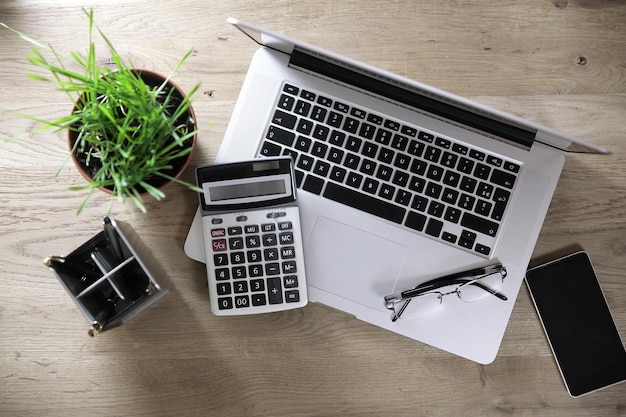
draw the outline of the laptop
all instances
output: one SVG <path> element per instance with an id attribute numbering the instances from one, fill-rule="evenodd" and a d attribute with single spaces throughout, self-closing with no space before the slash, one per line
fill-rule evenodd
<path id="1" fill-rule="evenodd" d="M 484 105 L 235 19 L 228 21 L 261 46 L 254 55 L 217 157 L 218 163 L 290 154 L 295 162 L 304 246 L 309 300 L 323 304 L 390 331 L 485 365 L 495 359 L 532 253 L 564 163 L 564 152 L 609 153 L 606 149 Z M 384 306 L 383 297 L 448 274 L 495 263 L 503 263 L 508 273 L 500 291 L 507 298 L 487 297 L 470 304 L 452 294 L 443 298 L 438 311 L 426 317 L 392 320 L 393 314 Z M 183 249 L 190 258 L 205 262 L 199 210 L 193 221 Z"/>

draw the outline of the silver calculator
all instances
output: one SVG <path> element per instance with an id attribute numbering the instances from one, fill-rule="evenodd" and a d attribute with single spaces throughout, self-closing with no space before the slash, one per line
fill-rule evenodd
<path id="1" fill-rule="evenodd" d="M 200 195 L 201 210 L 211 312 L 219 316 L 253 314 L 280 311 L 302 307 L 308 302 L 300 221 L 292 159 L 288 157 L 280 157 L 201 166 L 196 169 L 197 184 L 204 191 Z"/>

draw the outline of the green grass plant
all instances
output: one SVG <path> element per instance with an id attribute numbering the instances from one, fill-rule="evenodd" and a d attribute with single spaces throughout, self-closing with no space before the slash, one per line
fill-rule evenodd
<path id="1" fill-rule="evenodd" d="M 124 202 L 129 199 L 143 212 L 147 212 L 142 196 L 147 194 L 158 200 L 165 198 L 164 192 L 152 183 L 161 184 L 170 181 L 177 182 L 197 192 L 202 192 L 199 188 L 174 177 L 181 166 L 180 161 L 184 161 L 189 155 L 196 130 L 195 121 L 192 117 L 191 98 L 199 87 L 199 83 L 184 97 L 177 92 L 169 82 L 172 76 L 190 56 L 193 50 L 188 51 L 176 65 L 169 76 L 159 83 L 148 82 L 152 75 L 133 69 L 132 63 L 124 61 L 104 33 L 94 25 L 93 11 L 83 9 L 89 21 L 89 46 L 86 54 L 74 52 L 68 57 L 59 53 L 51 46 L 47 46 L 0 22 L 0 24 L 33 45 L 33 55 L 28 58 L 31 63 L 47 72 L 51 75 L 27 74 L 30 78 L 40 81 L 56 83 L 57 89 L 67 93 L 74 106 L 72 113 L 52 121 L 21 115 L 42 125 L 39 131 L 52 129 L 56 132 L 68 130 L 72 139 L 71 152 L 77 162 L 84 164 L 88 170 L 92 180 L 86 184 L 69 187 L 76 190 L 89 190 L 88 194 L 78 209 L 78 213 L 82 212 L 96 188 L 111 190 L 112 198 L 108 209 L 110 213 L 114 199 Z M 107 46 L 114 69 L 98 65 L 93 37 L 95 27 Z M 51 55 L 50 61 L 44 56 L 44 52 Z"/>

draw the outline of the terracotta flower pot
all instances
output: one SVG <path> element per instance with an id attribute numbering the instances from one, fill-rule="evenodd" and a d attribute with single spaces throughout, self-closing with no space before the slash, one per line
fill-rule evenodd
<path id="1" fill-rule="evenodd" d="M 196 147 L 197 135 L 197 127 L 195 114 L 191 104 L 181 118 L 179 124 L 186 123 L 189 130 L 194 132 L 193 136 L 187 140 L 189 145 L 192 149 L 190 153 L 173 161 L 172 165 L 172 169 L 165 171 L 164 173 L 174 178 L 178 179 L 189 165 Z M 97 164 L 87 165 L 84 156 L 77 152 L 72 151 L 76 142 L 78 134 L 74 129 L 68 131 L 68 143 L 70 150 L 72 160 L 75 165 L 83 177 L 90 182 L 93 180 L 93 176 L 98 168 Z M 149 70 L 141 69 L 134 69 L 130 71 L 137 72 L 148 86 L 159 87 L 166 78 L 159 74 Z M 157 188 L 162 188 L 172 181 L 159 176 L 154 176 L 143 180 Z M 173 82 L 169 79 L 168 86 L 174 89 L 173 97 L 181 101 L 185 98 L 185 93 Z M 102 190 L 108 193 L 114 194 L 113 187 L 98 187 Z M 146 193 L 142 186 L 137 186 L 141 193 Z M 76 103 L 81 103 L 82 96 L 80 96 Z M 75 104 L 72 113 L 77 110 L 77 104 Z"/>

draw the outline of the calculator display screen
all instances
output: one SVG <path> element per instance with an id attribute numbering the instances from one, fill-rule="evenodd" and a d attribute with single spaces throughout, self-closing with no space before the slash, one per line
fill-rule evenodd
<path id="1" fill-rule="evenodd" d="M 284 195 L 286 192 L 286 187 L 285 182 L 282 178 L 278 180 L 272 180 L 260 181 L 249 183 L 236 184 L 213 186 L 209 183 L 208 190 L 211 201 L 215 202 L 227 200 L 261 196 Z"/>
<path id="2" fill-rule="evenodd" d="M 246 178 L 239 178 L 206 182 L 202 184 L 204 199 L 204 203 L 207 207 L 235 209 L 242 209 L 248 207 L 260 207 L 261 205 L 270 204 L 277 200 L 293 197 L 293 192 L 291 182 L 291 178 L 289 174 L 272 175 Z"/>

